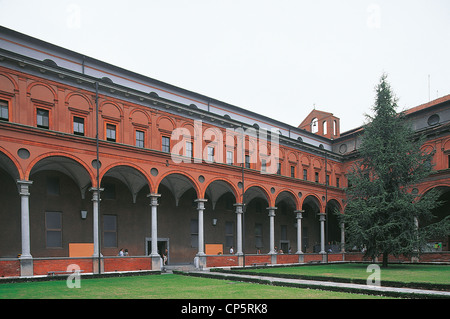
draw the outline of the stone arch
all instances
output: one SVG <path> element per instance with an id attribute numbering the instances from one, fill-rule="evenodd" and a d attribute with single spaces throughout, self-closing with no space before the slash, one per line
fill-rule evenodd
<path id="1" fill-rule="evenodd" d="M 274 202 L 268 190 L 263 186 L 259 184 L 254 183 L 246 187 L 244 194 L 244 200 L 247 205 L 252 199 L 257 198 L 261 198 L 266 200 L 267 202 L 269 207 L 270 207 L 274 206 Z"/>
<path id="2" fill-rule="evenodd" d="M 2 147 L 0 145 L 0 168 L 2 168 L 9 174 L 10 174 L 13 179 L 18 180 L 18 179 L 23 180 L 24 178 L 24 174 L 20 165 L 17 159 L 8 151 Z"/>
<path id="3" fill-rule="evenodd" d="M 277 202 L 278 203 L 284 200 L 287 200 L 294 204 L 295 210 L 299 210 L 300 206 L 299 199 L 294 192 L 290 189 L 281 189 L 277 194 L 275 198 L 275 206 L 277 206 Z"/>
<path id="4" fill-rule="evenodd" d="M 104 177 L 112 177 L 120 181 L 125 184 L 130 191 L 134 203 L 136 203 L 136 199 L 139 192 L 144 186 L 148 185 L 149 189 L 153 189 L 152 181 L 144 170 L 138 166 L 132 163 L 124 162 L 119 162 L 110 165 L 103 170 L 100 176 L 100 181 L 102 181 Z"/>
<path id="5" fill-rule="evenodd" d="M 50 152 L 37 157 L 30 163 L 26 172 L 25 179 L 30 179 L 31 175 L 44 170 L 51 170 L 60 172 L 70 177 L 80 189 L 81 197 L 85 198 L 86 191 L 91 185 L 95 185 L 95 176 L 89 167 L 79 158 L 71 154 L 60 152 Z"/>
<path id="6" fill-rule="evenodd" d="M 224 178 L 219 177 L 214 179 L 209 182 L 205 189 L 205 194 L 211 199 L 213 210 L 217 202 L 225 193 L 231 192 L 234 196 L 236 203 L 241 197 L 233 183 L 228 180 Z"/>
<path id="7" fill-rule="evenodd" d="M 174 196 L 176 203 L 177 207 L 181 197 L 185 192 L 191 188 L 193 188 L 196 194 L 198 199 L 202 199 L 204 195 L 199 186 L 195 180 L 192 176 L 184 172 L 176 170 L 178 171 L 170 171 L 162 175 L 158 181 L 155 185 L 155 189 L 158 190 L 159 186 L 163 185 L 171 191 Z"/>

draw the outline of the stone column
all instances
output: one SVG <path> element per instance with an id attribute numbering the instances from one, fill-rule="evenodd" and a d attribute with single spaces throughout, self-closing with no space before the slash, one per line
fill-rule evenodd
<path id="1" fill-rule="evenodd" d="M 243 204 L 241 203 L 238 203 L 234 204 L 235 208 L 236 208 L 237 226 L 237 249 L 236 254 L 239 255 L 243 255 L 242 238 L 242 222 L 243 208 Z"/>
<path id="2" fill-rule="evenodd" d="M 17 180 L 18 190 L 20 195 L 21 201 L 21 238 L 22 250 L 20 258 L 21 276 L 33 276 L 33 262 L 30 247 L 30 232 L 29 209 L 29 187 L 34 182 L 23 180 Z"/>
<path id="3" fill-rule="evenodd" d="M 341 252 L 344 253 L 345 253 L 345 228 L 344 223 L 341 223 Z"/>
<path id="4" fill-rule="evenodd" d="M 203 215 L 205 202 L 208 201 L 205 199 L 198 199 L 194 201 L 197 202 L 198 218 L 198 256 L 202 256 L 205 255 L 204 248 L 204 228 Z"/>
<path id="5" fill-rule="evenodd" d="M 302 213 L 304 213 L 304 210 L 298 210 L 293 212 L 297 213 L 296 214 L 297 224 L 297 254 L 303 254 L 302 249 L 302 217 L 303 219 Z"/>
<path id="6" fill-rule="evenodd" d="M 29 190 L 29 186 L 31 186 L 33 182 L 32 181 L 18 180 L 17 182 L 18 186 L 18 190 L 21 198 L 21 233 L 22 247 L 21 258 L 28 259 L 32 258 L 30 250 L 30 233 L 29 210 L 29 197 L 30 195 Z"/>
<path id="7" fill-rule="evenodd" d="M 321 234 L 321 249 L 319 253 L 323 254 L 327 253 L 325 251 L 325 223 L 326 215 L 323 213 L 319 213 L 320 228 Z"/>
<path id="8" fill-rule="evenodd" d="M 92 193 L 93 211 L 93 236 L 94 250 L 93 257 L 98 258 L 100 257 L 100 252 L 99 231 L 99 207 L 101 199 L 100 198 L 100 192 L 104 190 L 103 188 L 98 188 L 92 187 L 89 189 Z"/>
<path id="9" fill-rule="evenodd" d="M 269 210 L 269 214 L 270 230 L 269 235 L 270 233 L 270 241 L 269 245 L 270 249 L 269 254 L 276 254 L 275 249 L 275 244 L 274 233 L 275 231 L 274 226 L 275 210 L 278 208 L 274 207 L 273 207 L 266 208 Z"/>
<path id="10" fill-rule="evenodd" d="M 151 239 L 152 237 L 151 246 L 151 251 L 150 255 L 152 260 L 152 270 L 161 270 L 161 257 L 158 253 L 158 249 L 157 242 L 158 244 L 157 225 L 157 214 L 158 198 L 162 197 L 160 194 L 150 194 L 146 196 L 150 198 L 151 214 Z"/>
<path id="11" fill-rule="evenodd" d="M 162 195 L 158 194 L 150 194 L 146 196 L 150 198 L 151 214 L 151 235 L 152 241 L 151 248 L 151 252 L 150 254 L 152 257 L 159 256 L 158 252 L 157 243 L 157 213 L 158 199 Z"/>

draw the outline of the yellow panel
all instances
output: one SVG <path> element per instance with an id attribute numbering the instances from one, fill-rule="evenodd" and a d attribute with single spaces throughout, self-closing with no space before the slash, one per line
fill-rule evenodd
<path id="1" fill-rule="evenodd" d="M 69 243 L 69 257 L 90 257 L 93 255 L 94 251 L 94 244 L 92 243 Z"/>
<path id="2" fill-rule="evenodd" d="M 223 245 L 221 244 L 205 244 L 205 254 L 208 255 L 216 255 L 223 254 Z"/>

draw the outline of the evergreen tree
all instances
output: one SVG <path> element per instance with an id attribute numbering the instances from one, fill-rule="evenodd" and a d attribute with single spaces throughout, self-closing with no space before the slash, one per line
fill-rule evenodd
<path id="1" fill-rule="evenodd" d="M 419 198 L 411 192 L 415 185 L 424 180 L 432 171 L 431 159 L 433 155 L 422 152 L 423 139 L 417 136 L 406 119 L 403 113 L 396 113 L 397 103 L 389 84 L 386 80 L 387 76 L 383 74 L 376 88 L 376 98 L 373 108 L 374 116 L 366 115 L 369 123 L 365 125 L 361 145 L 359 149 L 359 160 L 355 162 L 349 175 L 349 186 L 347 190 L 348 203 L 341 217 L 346 229 L 346 238 L 350 247 L 357 247 L 365 250 L 365 256 L 373 258 L 383 255 L 383 267 L 387 267 L 389 253 L 395 256 L 402 255 L 411 255 L 419 252 L 423 246 L 427 237 L 440 231 L 445 234 L 449 230 L 448 219 L 439 224 L 433 223 L 427 227 L 417 227 L 423 222 L 433 220 L 431 210 L 438 205 L 437 199 L 439 194 L 435 191 L 428 192 Z"/>

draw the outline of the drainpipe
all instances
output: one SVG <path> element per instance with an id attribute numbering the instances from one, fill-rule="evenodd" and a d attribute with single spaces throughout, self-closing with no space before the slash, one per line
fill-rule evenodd
<path id="1" fill-rule="evenodd" d="M 98 93 L 98 82 L 95 82 L 96 96 L 95 100 L 96 104 L 96 162 L 97 160 L 96 167 L 96 172 L 97 194 L 97 213 L 98 211 L 97 218 L 97 227 L 98 227 L 97 231 L 98 253 L 98 271 L 101 275 L 101 249 L 100 222 L 99 224 L 100 218 L 100 189 L 99 170 L 100 166 L 99 155 L 99 116 Z"/>

